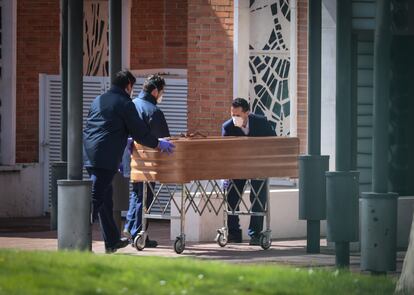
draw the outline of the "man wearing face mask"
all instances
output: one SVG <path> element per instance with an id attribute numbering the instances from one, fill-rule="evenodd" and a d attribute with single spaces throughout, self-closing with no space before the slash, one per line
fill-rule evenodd
<path id="1" fill-rule="evenodd" d="M 111 90 L 95 98 L 91 105 L 83 134 L 84 164 L 92 180 L 92 208 L 91 223 L 99 218 L 105 244 L 105 249 L 108 254 L 128 245 L 128 239 L 121 239 L 119 231 L 113 217 L 112 184 L 113 177 L 118 170 L 127 141 L 128 135 L 141 144 L 151 148 L 157 148 L 161 151 L 169 153 L 173 152 L 174 145 L 165 140 L 152 135 L 148 126 L 139 116 L 130 96 L 136 79 L 129 71 L 119 71 L 113 78 Z"/>
<path id="2" fill-rule="evenodd" d="M 170 137 L 169 129 L 164 114 L 158 106 L 159 103 L 161 103 L 165 87 L 165 81 L 160 75 L 150 75 L 144 82 L 143 89 L 138 96 L 133 101 L 139 116 L 147 125 L 152 135 L 158 138 Z M 142 216 L 143 186 L 145 185 L 141 182 L 136 182 L 132 183 L 133 187 L 130 197 L 129 208 L 123 233 L 124 235 L 133 240 L 141 230 Z M 153 192 L 155 183 L 150 183 L 147 186 L 147 205 L 151 204 L 153 197 Z M 153 248 L 158 245 L 157 241 L 148 239 L 148 234 L 145 243 L 145 247 Z M 133 147 L 131 141 L 130 151 Z M 129 166 L 129 163 L 123 166 Z"/>
<path id="3" fill-rule="evenodd" d="M 248 102 L 242 98 L 237 98 L 232 101 L 231 112 L 232 118 L 225 122 L 222 127 L 222 136 L 249 136 L 253 137 L 270 136 L 277 136 L 269 122 L 265 117 L 250 113 L 250 107 Z M 260 245 L 260 241 L 259 236 L 263 228 L 263 216 L 251 216 L 249 225 L 248 234 L 251 238 L 250 245 Z M 228 242 L 242 243 L 242 234 L 239 223 L 239 216 L 228 215 L 228 227 L 229 233 L 228 238 Z M 267 197 L 266 191 L 267 181 L 263 184 L 264 180 L 252 180 L 252 186 L 257 193 L 261 187 L 258 197 L 264 208 Z M 239 200 L 239 196 L 234 186 L 230 186 L 228 197 L 229 210 L 239 211 L 237 204 Z M 263 212 L 262 205 L 256 200 L 254 203 L 255 196 L 251 190 L 250 197 L 250 201 L 255 204 L 251 207 L 253 212 Z M 232 179 L 233 183 L 237 188 L 242 195 L 246 179 Z M 225 181 L 227 187 L 229 182 Z"/>

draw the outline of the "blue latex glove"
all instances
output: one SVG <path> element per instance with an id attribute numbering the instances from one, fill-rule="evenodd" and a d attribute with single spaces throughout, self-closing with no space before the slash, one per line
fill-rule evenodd
<path id="1" fill-rule="evenodd" d="M 167 140 L 165 139 L 159 139 L 158 149 L 162 152 L 166 152 L 168 154 L 172 154 L 174 150 L 175 146 Z"/>

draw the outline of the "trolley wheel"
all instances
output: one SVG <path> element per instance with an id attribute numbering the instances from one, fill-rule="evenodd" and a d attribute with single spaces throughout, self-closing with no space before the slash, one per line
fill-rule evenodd
<path id="1" fill-rule="evenodd" d="M 184 250 L 185 248 L 185 244 L 182 238 L 181 237 L 177 237 L 174 243 L 174 249 L 177 254 L 181 254 Z"/>
<path id="2" fill-rule="evenodd" d="M 135 248 L 139 251 L 142 251 L 145 247 L 145 243 L 144 236 L 140 234 L 138 234 L 134 239 L 133 244 Z"/>
<path id="3" fill-rule="evenodd" d="M 260 246 L 265 250 L 269 249 L 272 243 L 271 238 L 270 240 L 270 235 L 266 234 L 261 234 L 260 237 Z"/>
<path id="4" fill-rule="evenodd" d="M 224 234 L 222 233 L 218 233 L 216 239 L 217 242 L 220 247 L 224 247 L 226 246 L 228 241 Z"/>

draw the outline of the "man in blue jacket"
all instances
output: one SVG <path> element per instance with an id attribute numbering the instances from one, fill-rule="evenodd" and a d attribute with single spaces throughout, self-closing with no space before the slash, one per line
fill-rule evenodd
<path id="1" fill-rule="evenodd" d="M 143 85 L 143 89 L 138 96 L 133 102 L 140 118 L 144 121 L 153 136 L 160 138 L 170 137 L 169 129 L 164 115 L 160 108 L 157 106 L 162 100 L 165 87 L 165 81 L 160 75 L 150 75 L 145 81 Z M 123 231 L 126 236 L 133 240 L 141 230 L 142 220 L 143 182 L 132 182 L 133 188 L 130 196 L 129 209 L 126 218 L 126 223 Z M 153 199 L 153 191 L 156 183 L 151 182 L 147 188 L 147 204 L 150 205 Z M 145 242 L 145 247 L 155 247 L 159 244 L 154 240 L 150 240 L 147 234 L 147 238 Z"/>
<path id="2" fill-rule="evenodd" d="M 149 128 L 139 116 L 130 97 L 136 78 L 128 71 L 120 71 L 114 77 L 111 89 L 105 93 L 95 98 L 91 105 L 83 134 L 84 164 L 93 182 L 92 187 L 92 211 L 91 218 L 92 223 L 99 217 L 107 254 L 128 245 L 128 239 L 121 239 L 119 231 L 113 218 L 112 181 L 115 174 L 118 170 L 127 141 L 128 134 L 136 141 L 148 147 L 156 148 L 169 153 L 173 151 L 174 146 L 166 140 L 160 140 L 151 134 Z"/>
<path id="3" fill-rule="evenodd" d="M 222 126 L 222 136 L 250 136 L 254 137 L 267 136 L 276 136 L 275 132 L 266 118 L 262 116 L 251 114 L 249 104 L 244 98 L 237 98 L 232 101 L 231 112 L 232 118 L 225 122 Z M 266 188 L 268 179 L 263 185 L 264 180 L 252 180 L 252 186 L 257 193 L 260 190 L 258 197 L 262 205 L 256 200 L 253 192 L 250 193 L 250 200 L 253 204 L 252 209 L 253 212 L 263 212 L 262 206 L 266 205 L 267 193 Z M 260 245 L 260 241 L 259 237 L 263 227 L 263 216 L 251 216 L 248 233 L 251 238 L 250 245 Z M 228 231 L 229 229 L 228 242 L 242 242 L 242 234 L 239 223 L 239 217 L 234 215 L 228 215 Z M 230 186 L 227 199 L 229 206 L 229 210 L 239 211 L 237 204 L 239 200 L 239 196 L 234 186 Z M 233 182 L 239 192 L 243 195 L 243 189 L 247 179 L 234 179 Z"/>

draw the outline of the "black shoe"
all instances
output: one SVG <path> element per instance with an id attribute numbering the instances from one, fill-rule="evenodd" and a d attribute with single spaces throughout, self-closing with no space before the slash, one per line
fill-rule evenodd
<path id="1" fill-rule="evenodd" d="M 240 229 L 236 231 L 229 232 L 227 241 L 230 243 L 242 243 L 242 232 Z"/>
<path id="2" fill-rule="evenodd" d="M 154 240 L 150 240 L 147 236 L 147 238 L 145 242 L 145 247 L 148 248 L 156 248 L 158 246 L 158 242 Z"/>
<path id="3" fill-rule="evenodd" d="M 256 246 L 260 246 L 260 237 L 256 235 L 255 235 L 253 236 L 252 236 L 250 241 L 249 244 L 249 245 Z"/>
<path id="4" fill-rule="evenodd" d="M 126 238 L 121 238 L 114 246 L 110 247 L 105 247 L 105 253 L 110 254 L 110 253 L 114 253 L 119 249 L 126 247 L 129 243 L 129 240 Z"/>

